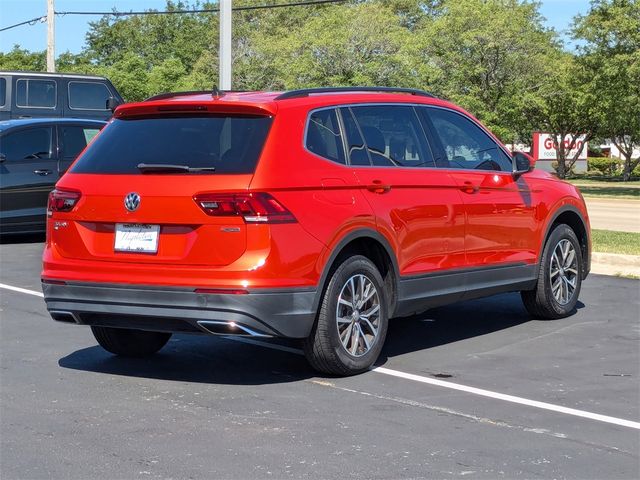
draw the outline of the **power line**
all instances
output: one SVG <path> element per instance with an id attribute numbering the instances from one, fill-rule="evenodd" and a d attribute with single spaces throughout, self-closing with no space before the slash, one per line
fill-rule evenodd
<path id="1" fill-rule="evenodd" d="M 75 11 L 54 12 L 58 15 L 109 15 L 117 17 L 135 15 L 159 15 L 182 14 L 205 13 L 218 13 L 220 8 L 213 8 L 211 9 L 177 10 L 159 11 L 139 11 L 119 12 L 115 11 L 105 12 Z M 240 11 L 268 9 L 287 7 L 306 6 L 329 4 L 344 3 L 349 0 L 312 0 L 278 4 L 268 5 L 244 6 L 231 8 L 234 11 Z"/>
<path id="2" fill-rule="evenodd" d="M 182 14 L 207 13 L 218 13 L 220 8 L 212 9 L 177 10 L 161 11 L 139 11 L 119 12 L 115 11 L 103 12 L 77 11 L 56 11 L 55 15 L 63 16 L 70 15 L 108 15 L 118 17 L 137 15 L 159 15 Z M 349 0 L 312 0 L 269 5 L 233 7 L 232 11 L 242 11 L 291 7 L 344 3 Z M 44 22 L 47 16 L 36 17 L 36 18 L 5 27 L 0 29 L 0 32 L 21 26 L 26 24 L 33 25 L 39 21 Z"/>
<path id="3" fill-rule="evenodd" d="M 14 28 L 27 24 L 33 25 L 38 22 L 38 21 L 43 22 L 46 20 L 46 16 L 40 16 L 42 17 L 38 17 L 25 21 L 12 25 L 5 27 L 0 29 L 0 32 Z"/>

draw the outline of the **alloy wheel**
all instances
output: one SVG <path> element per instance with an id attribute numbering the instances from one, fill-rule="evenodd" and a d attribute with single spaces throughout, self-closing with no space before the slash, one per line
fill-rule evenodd
<path id="1" fill-rule="evenodd" d="M 336 319 L 339 337 L 343 348 L 352 356 L 357 357 L 365 355 L 373 346 L 377 340 L 380 323 L 380 297 L 374 284 L 366 275 L 357 274 L 350 277 L 343 286 L 339 295 L 336 310 Z"/>

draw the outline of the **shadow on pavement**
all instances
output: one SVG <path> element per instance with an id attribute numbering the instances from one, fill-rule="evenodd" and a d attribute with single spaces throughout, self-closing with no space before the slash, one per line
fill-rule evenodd
<path id="1" fill-rule="evenodd" d="M 43 243 L 45 240 L 45 233 L 33 233 L 31 234 L 0 234 L 0 244 L 15 244 L 38 243 Z"/>
<path id="2" fill-rule="evenodd" d="M 59 360 L 59 365 L 64 368 L 126 376 L 189 382 L 246 385 L 253 385 L 294 382 L 322 375 L 312 370 L 303 357 L 290 353 L 232 341 L 220 337 L 189 335 L 175 335 L 159 354 L 146 359 L 137 359 L 114 356 L 97 346 L 81 349 Z M 377 364 L 382 366 L 390 358 L 495 332 L 525 323 L 532 320 L 522 305 L 519 294 L 512 293 L 435 308 L 419 315 L 397 319 L 391 322 L 385 345 Z M 295 348 L 301 348 L 299 341 L 276 340 L 277 344 Z M 583 304 L 579 301 L 578 308 L 583 308 Z"/>

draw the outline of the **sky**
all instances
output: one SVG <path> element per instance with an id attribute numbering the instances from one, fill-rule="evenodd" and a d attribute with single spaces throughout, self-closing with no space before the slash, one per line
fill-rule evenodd
<path id="1" fill-rule="evenodd" d="M 56 16 L 56 55 L 68 51 L 78 54 L 85 42 L 85 36 L 89 27 L 88 23 L 99 19 L 99 16 Z M 114 8 L 119 11 L 154 9 L 163 9 L 166 4 L 165 0 L 55 0 L 55 10 L 60 11 L 110 11 Z M 541 13 L 546 19 L 546 24 L 562 34 L 567 32 L 575 15 L 587 13 L 589 6 L 589 0 L 541 0 Z M 16 44 L 29 50 L 44 50 L 46 46 L 46 23 L 37 23 L 33 25 L 26 25 L 0 32 L 0 52 L 8 52 Z M 0 28 L 41 16 L 46 15 L 47 0 L 0 0 Z"/>

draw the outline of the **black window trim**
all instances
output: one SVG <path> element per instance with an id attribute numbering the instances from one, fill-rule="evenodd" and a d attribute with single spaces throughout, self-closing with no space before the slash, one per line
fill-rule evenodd
<path id="1" fill-rule="evenodd" d="M 419 168 L 427 170 L 435 169 L 456 172 L 464 171 L 475 172 L 492 172 L 496 174 L 507 174 L 512 175 L 512 171 L 483 170 L 462 168 L 442 168 L 435 166 L 436 154 L 441 152 L 442 146 L 439 137 L 436 137 L 431 125 L 426 125 L 417 108 L 430 108 L 446 110 L 459 115 L 470 121 L 480 129 L 497 148 L 511 158 L 511 153 L 503 147 L 490 135 L 484 126 L 470 117 L 454 109 L 442 106 L 423 103 L 407 102 L 352 102 L 341 104 L 334 104 L 308 110 L 302 141 L 303 150 L 320 159 L 342 167 L 357 168 L 399 168 L 414 169 Z M 359 107 L 361 106 L 396 106 L 413 107 L 417 119 L 423 130 L 425 141 L 432 155 L 434 166 L 405 166 L 355 165 L 351 166 L 346 141 L 346 133 L 340 109 L 345 108 Z M 315 112 L 334 108 L 338 117 L 345 154 L 345 164 L 328 159 L 308 150 L 306 146 L 307 133 L 310 117 Z M 366 146 L 366 141 L 361 131 L 360 133 Z M 360 128 L 357 120 L 356 125 Z M 367 148 L 367 155 L 370 156 Z"/>
<path id="2" fill-rule="evenodd" d="M 113 93 L 105 82 L 95 81 L 70 80 L 67 84 L 67 105 L 70 110 L 89 111 L 104 112 L 109 110 L 106 107 L 106 102 L 104 109 L 97 109 L 83 108 L 71 107 L 71 98 L 70 87 L 72 83 L 93 84 L 97 84 L 101 85 L 106 88 L 107 92 L 108 92 L 110 97 L 114 97 Z"/>
<path id="3" fill-rule="evenodd" d="M 32 109 L 41 109 L 54 110 L 57 108 L 57 104 L 58 82 L 53 79 L 35 79 L 26 77 L 24 78 L 17 78 L 16 81 L 15 104 L 17 108 Z M 52 107 L 35 106 L 25 105 L 19 105 L 17 92 L 18 88 L 18 83 L 22 81 L 27 81 L 25 82 L 35 81 L 39 81 L 52 82 L 54 85 L 54 96 L 55 102 Z M 29 86 L 27 82 L 27 102 L 28 98 Z"/>
<path id="4" fill-rule="evenodd" d="M 457 110 L 441 106 L 424 104 L 419 106 L 429 109 L 435 109 L 444 110 L 458 115 L 466 119 L 479 128 L 482 132 L 491 142 L 495 144 L 497 149 L 503 152 L 508 158 L 512 158 L 512 154 L 492 137 L 485 128 L 479 122 Z M 510 176 L 514 175 L 512 170 L 507 171 L 487 170 L 471 168 L 446 168 L 436 167 L 437 169 L 446 171 L 457 172 L 463 171 L 470 172 L 490 172 L 494 174 L 507 174 Z M 424 126 L 430 131 L 431 136 L 436 143 L 439 154 L 447 158 L 441 140 L 434 127 L 429 116 L 427 115 L 428 124 Z M 422 124 L 425 120 L 419 116 Z"/>

